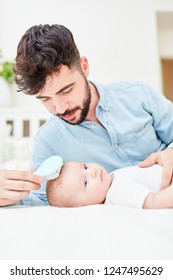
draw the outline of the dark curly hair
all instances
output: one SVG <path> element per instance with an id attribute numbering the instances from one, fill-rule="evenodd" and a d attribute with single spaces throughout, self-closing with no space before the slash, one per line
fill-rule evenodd
<path id="1" fill-rule="evenodd" d="M 33 95 L 39 92 L 44 87 L 47 76 L 59 71 L 61 66 L 64 65 L 68 66 L 70 68 L 75 66 L 80 68 L 80 54 L 76 45 L 71 31 L 62 25 L 55 24 L 51 25 L 46 24 L 44 25 L 39 24 L 41 25 L 36 25 L 27 30 L 25 34 L 22 37 L 17 48 L 17 53 L 15 62 L 14 66 L 15 80 L 18 87 L 18 91 L 22 91 L 27 94 Z"/>

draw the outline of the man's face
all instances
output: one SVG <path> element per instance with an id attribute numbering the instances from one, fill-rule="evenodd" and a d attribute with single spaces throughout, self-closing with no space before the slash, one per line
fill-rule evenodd
<path id="1" fill-rule="evenodd" d="M 78 124 L 82 122 L 86 119 L 90 107 L 91 97 L 91 91 L 87 80 L 84 76 L 83 79 L 85 83 L 84 88 L 81 88 L 81 98 L 83 94 L 83 98 L 82 105 L 80 104 L 75 106 L 75 107 L 67 109 L 63 114 L 57 114 L 59 113 L 55 114 L 60 117 L 65 121 L 72 124 Z M 79 98 L 78 99 L 79 101 Z M 77 100 L 76 101 L 77 103 Z"/>
<path id="2" fill-rule="evenodd" d="M 37 99 L 40 99 L 44 106 L 52 113 L 58 116 L 68 123 L 72 124 L 76 124 L 80 123 L 86 119 L 90 106 L 91 97 L 91 93 L 89 85 L 85 75 L 85 71 L 80 70 L 76 68 L 71 69 L 64 65 L 60 68 L 60 72 L 57 72 L 47 78 L 45 86 L 36 96 Z"/>

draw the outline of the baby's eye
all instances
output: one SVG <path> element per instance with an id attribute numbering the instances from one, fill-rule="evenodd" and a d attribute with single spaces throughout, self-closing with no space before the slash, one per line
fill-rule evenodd
<path id="1" fill-rule="evenodd" d="M 84 169 L 86 169 L 87 171 L 88 168 L 86 164 L 84 164 Z"/>
<path id="2" fill-rule="evenodd" d="M 84 180 L 84 184 L 86 188 L 88 182 L 86 177 Z"/>

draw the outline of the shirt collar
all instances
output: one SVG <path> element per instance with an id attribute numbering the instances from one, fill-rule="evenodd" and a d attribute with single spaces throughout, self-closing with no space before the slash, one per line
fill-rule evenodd
<path id="1" fill-rule="evenodd" d="M 101 109 L 105 111 L 109 111 L 110 109 L 109 105 L 108 105 L 109 103 L 107 95 L 107 91 L 105 86 L 103 85 L 98 84 L 92 81 L 91 82 L 96 88 L 100 97 L 99 101 L 97 105 L 96 109 L 100 107 Z"/>

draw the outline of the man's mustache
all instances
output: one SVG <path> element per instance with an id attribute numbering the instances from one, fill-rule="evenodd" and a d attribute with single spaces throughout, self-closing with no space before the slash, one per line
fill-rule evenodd
<path id="1" fill-rule="evenodd" d="M 82 109 L 78 106 L 77 106 L 71 110 L 67 110 L 62 114 L 55 114 L 59 117 L 62 118 L 68 115 L 70 115 L 77 111 L 78 110 Z"/>

